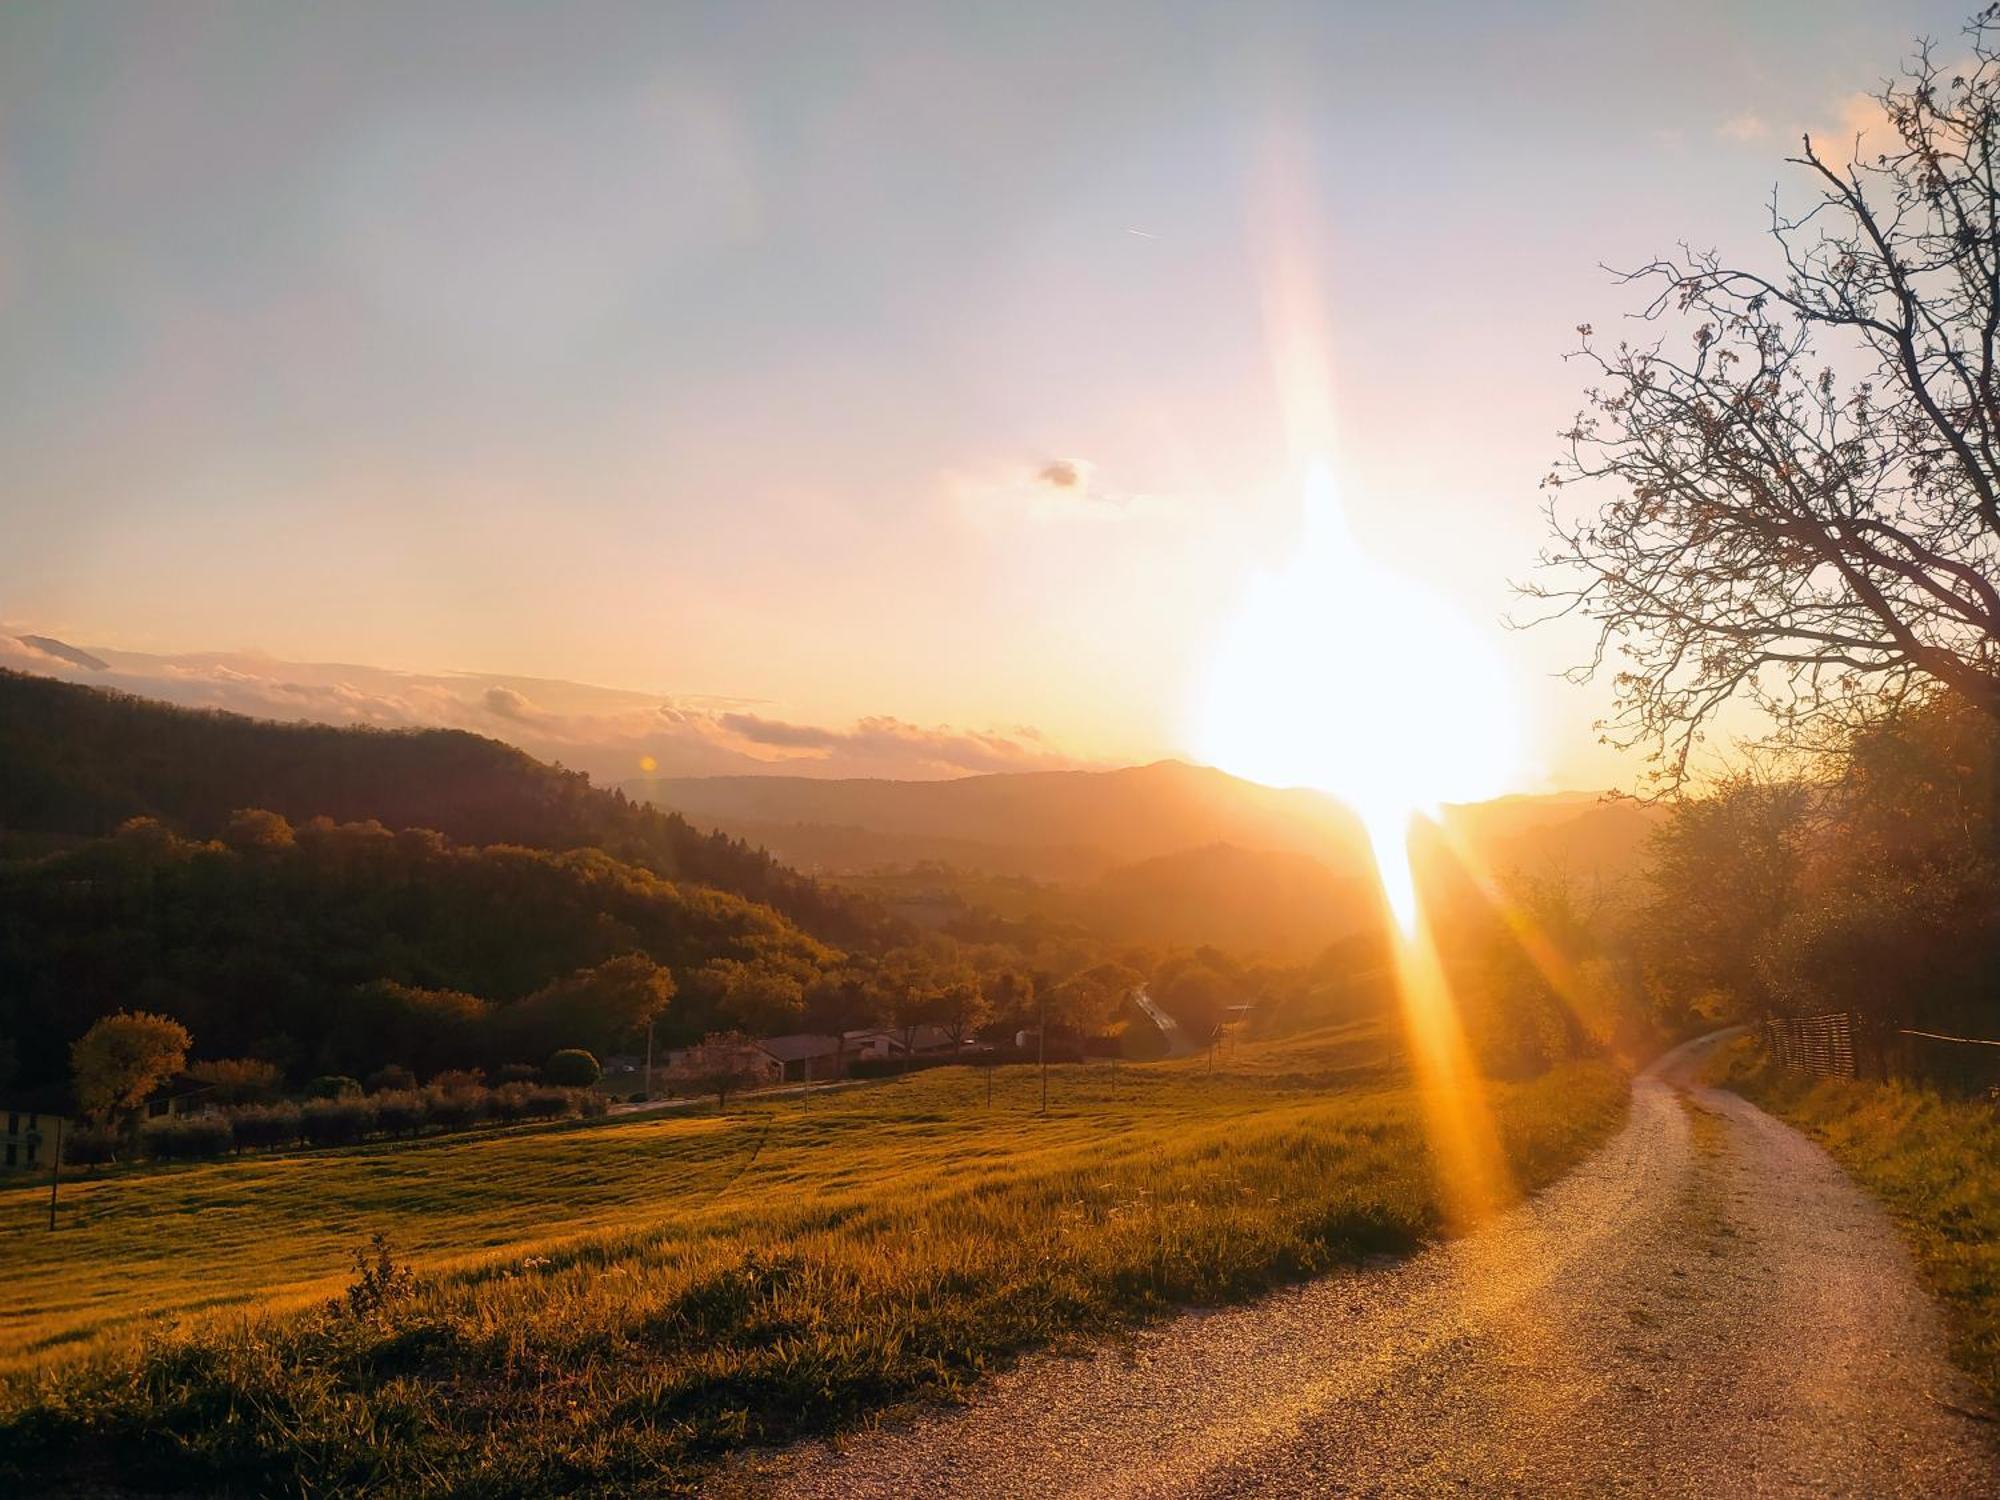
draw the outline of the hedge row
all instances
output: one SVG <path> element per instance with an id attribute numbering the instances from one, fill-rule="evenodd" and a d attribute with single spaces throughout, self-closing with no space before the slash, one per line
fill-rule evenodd
<path id="1" fill-rule="evenodd" d="M 371 1137 L 413 1135 L 426 1129 L 460 1130 L 485 1121 L 508 1122 L 602 1115 L 607 1103 L 595 1090 L 510 1082 L 497 1087 L 410 1090 L 242 1106 L 217 1112 L 146 1120 L 137 1130 L 136 1156 L 158 1160 L 208 1160 L 232 1151 L 286 1149 L 297 1145 L 322 1146 L 350 1145 Z M 64 1160 L 73 1164 L 89 1166 L 136 1154 L 107 1127 L 82 1127 L 65 1136 Z"/>

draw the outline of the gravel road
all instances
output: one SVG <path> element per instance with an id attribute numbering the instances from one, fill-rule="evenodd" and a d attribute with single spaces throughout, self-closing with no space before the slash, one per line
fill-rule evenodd
<path id="1" fill-rule="evenodd" d="M 1971 1415 L 1979 1400 L 1946 1360 L 1940 1327 L 1885 1216 L 1809 1141 L 1734 1095 L 1688 1085 L 1710 1038 L 1673 1052 L 1636 1082 L 1628 1127 L 1575 1174 L 1478 1232 L 1395 1265 L 1327 1278 L 1239 1309 L 1189 1314 L 1087 1358 L 1038 1357 L 989 1382 L 971 1406 L 787 1456 L 773 1483 L 792 1497 L 1274 1497 L 1351 1495 L 2000 1496 L 2000 1427 Z"/>

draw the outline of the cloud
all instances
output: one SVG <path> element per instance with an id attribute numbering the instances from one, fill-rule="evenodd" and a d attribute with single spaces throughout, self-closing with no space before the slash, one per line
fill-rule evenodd
<path id="1" fill-rule="evenodd" d="M 749 699 L 700 696 L 673 699 L 552 680 L 507 679 L 473 674 L 413 674 L 368 667 L 289 663 L 241 653 L 156 656 L 93 647 L 74 655 L 99 665 L 91 668 L 21 640 L 12 628 L 0 623 L 0 667 L 105 686 L 186 706 L 220 709 L 266 719 L 399 728 L 445 727 L 498 737 L 536 756 L 589 772 L 602 783 L 646 775 L 676 776 L 773 773 L 927 779 L 995 771 L 1065 768 L 1077 764 L 1029 725 L 992 731 L 916 725 L 891 716 L 864 716 L 843 729 L 747 711 Z"/>
<path id="2" fill-rule="evenodd" d="M 1008 733 L 960 730 L 949 726 L 920 726 L 889 716 L 864 717 L 847 730 L 791 723 L 743 713 L 722 714 L 720 725 L 753 745 L 811 751 L 876 766 L 904 768 L 904 776 L 916 771 L 929 775 L 1067 767 L 1077 762 L 1047 747 L 1039 731 L 1020 727 Z"/>
<path id="3" fill-rule="evenodd" d="M 1765 139 L 1771 132 L 1771 127 L 1762 117 L 1750 110 L 1735 115 L 1715 128 L 1718 136 L 1740 143 L 1748 143 Z"/>
<path id="4" fill-rule="evenodd" d="M 1169 497 L 1107 488 L 1098 482 L 1098 466 L 1085 459 L 1051 458 L 1029 469 L 1014 464 L 987 470 L 947 473 L 943 483 L 963 515 L 981 526 L 1013 526 L 1023 519 L 1042 524 L 1084 523 L 1095 524 L 1172 517 L 1182 514 L 1182 507 Z"/>
<path id="5" fill-rule="evenodd" d="M 480 699 L 489 712 L 499 717 L 523 723 L 533 723 L 541 720 L 544 716 L 525 695 L 510 687 L 498 685 L 485 689 Z"/>
<path id="6" fill-rule="evenodd" d="M 1856 92 L 1842 100 L 1835 123 L 1808 131 L 1816 148 L 1831 156 L 1836 164 L 1845 164 L 1851 152 L 1854 160 L 1871 162 L 1879 155 L 1890 151 L 1900 144 L 1900 138 L 1881 101 L 1866 93 Z"/>
<path id="7" fill-rule="evenodd" d="M 814 726 L 800 725 L 771 720 L 747 713 L 728 713 L 719 717 L 721 725 L 733 733 L 756 744 L 786 748 L 827 749 L 838 743 L 840 737 L 836 732 Z"/>

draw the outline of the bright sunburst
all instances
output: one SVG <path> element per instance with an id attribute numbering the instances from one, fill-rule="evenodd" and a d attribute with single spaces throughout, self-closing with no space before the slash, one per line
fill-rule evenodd
<path id="1" fill-rule="evenodd" d="M 1388 901 L 1406 929 L 1415 915 L 1405 838 L 1410 818 L 1443 802 L 1484 798 L 1502 791 L 1519 757 L 1516 707 L 1497 653 L 1477 629 L 1435 596 L 1361 552 L 1350 535 L 1329 470 L 1316 463 L 1304 480 L 1305 526 L 1300 550 L 1286 568 L 1257 579 L 1214 648 L 1196 694 L 1191 739 L 1199 757 L 1223 769 L 1273 786 L 1315 786 L 1355 807 L 1370 832 Z"/>

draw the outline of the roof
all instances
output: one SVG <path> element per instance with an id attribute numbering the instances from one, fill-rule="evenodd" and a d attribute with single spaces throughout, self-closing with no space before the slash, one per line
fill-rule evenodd
<path id="1" fill-rule="evenodd" d="M 943 1026 L 927 1023 L 908 1030 L 901 1027 L 879 1027 L 850 1031 L 845 1034 L 849 1042 L 879 1038 L 884 1039 L 897 1049 L 908 1050 L 912 1040 L 917 1051 L 955 1047 L 957 1044 L 951 1032 Z"/>
<path id="2" fill-rule="evenodd" d="M 831 1035 L 809 1034 L 789 1034 L 760 1040 L 756 1045 L 775 1059 L 786 1063 L 800 1061 L 810 1057 L 832 1056 L 841 1049 L 841 1040 Z"/>
<path id="3" fill-rule="evenodd" d="M 177 1073 L 164 1080 L 148 1097 L 149 1101 L 165 1098 L 174 1098 L 208 1091 L 215 1086 L 213 1082 L 185 1073 Z"/>

